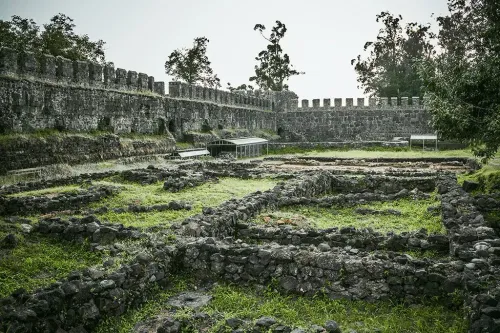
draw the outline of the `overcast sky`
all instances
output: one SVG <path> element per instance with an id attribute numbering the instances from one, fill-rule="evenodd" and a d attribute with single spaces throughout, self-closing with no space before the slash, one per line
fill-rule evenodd
<path id="1" fill-rule="evenodd" d="M 164 71 L 164 63 L 174 49 L 191 46 L 194 37 L 205 36 L 210 40 L 207 54 L 214 70 L 221 80 L 223 87 L 229 82 L 235 85 L 248 82 L 248 78 L 254 73 L 255 57 L 268 44 L 253 27 L 257 23 L 264 24 L 269 31 L 277 19 L 286 24 L 288 31 L 282 43 L 285 52 L 289 54 L 291 61 L 295 68 L 307 74 L 291 78 L 289 86 L 301 98 L 363 97 L 362 91 L 357 88 L 356 76 L 350 61 L 360 53 L 366 40 L 374 40 L 380 27 L 375 21 L 375 15 L 385 10 L 403 16 L 405 22 L 416 21 L 424 23 L 432 22 L 431 13 L 438 15 L 447 13 L 446 0 L 253 0 L 249 1 L 233 0 L 60 0 L 0 0 L 0 19 L 9 20 L 12 15 L 32 18 L 40 25 L 49 21 L 52 16 L 60 12 L 72 17 L 76 26 L 76 32 L 88 34 L 92 40 L 103 39 L 106 43 L 106 56 L 108 61 L 113 61 L 116 68 L 123 68 L 153 75 L 157 81 L 170 81 Z"/>

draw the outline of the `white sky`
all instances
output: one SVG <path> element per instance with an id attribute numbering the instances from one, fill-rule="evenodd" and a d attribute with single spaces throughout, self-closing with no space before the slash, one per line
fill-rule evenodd
<path id="1" fill-rule="evenodd" d="M 291 61 L 295 68 L 307 74 L 291 78 L 289 82 L 290 90 L 295 91 L 301 99 L 363 97 L 362 91 L 357 89 L 356 75 L 349 61 L 361 53 L 365 41 L 375 39 L 380 27 L 375 21 L 375 15 L 386 10 L 403 16 L 404 22 L 417 21 L 423 23 L 432 22 L 431 14 L 441 15 L 447 12 L 446 0 L 254 0 L 248 1 L 232 0 L 6 0 L 0 0 L 0 19 L 7 20 L 13 15 L 34 19 L 39 25 L 47 23 L 52 16 L 60 12 L 74 19 L 77 33 L 89 35 L 92 40 L 103 39 L 106 43 L 106 56 L 108 61 L 113 61 L 116 67 L 143 72 L 154 76 L 156 81 L 170 81 L 164 71 L 164 64 L 173 49 L 191 47 L 194 37 L 205 36 L 210 40 L 207 55 L 224 88 L 228 82 L 237 85 L 248 82 L 248 78 L 254 73 L 255 57 L 268 44 L 253 27 L 257 23 L 264 24 L 269 31 L 277 19 L 286 24 L 288 30 L 282 43 L 285 52 L 289 54 Z"/>

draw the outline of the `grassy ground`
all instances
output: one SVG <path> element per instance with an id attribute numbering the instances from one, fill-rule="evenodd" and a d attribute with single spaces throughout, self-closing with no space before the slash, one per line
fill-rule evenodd
<path id="1" fill-rule="evenodd" d="M 209 313 L 223 313 L 226 318 L 238 317 L 239 318 L 256 319 L 263 316 L 271 316 L 288 325 L 305 327 L 313 324 L 322 325 L 328 320 L 334 320 L 339 323 L 343 332 L 352 329 L 360 333 L 365 332 L 373 332 L 378 329 L 382 332 L 403 332 L 424 333 L 432 332 L 451 333 L 466 332 L 467 324 L 463 319 L 460 312 L 451 311 L 439 305 L 419 306 L 411 306 L 397 305 L 387 302 L 368 303 L 363 301 L 331 300 L 324 297 L 309 298 L 301 297 L 285 296 L 273 291 L 266 291 L 261 295 L 253 289 L 226 285 L 215 287 L 213 300 L 205 310 Z"/>
<path id="2" fill-rule="evenodd" d="M 500 192 L 500 156 L 489 161 L 489 163 L 485 165 L 480 169 L 473 173 L 469 174 L 463 174 L 458 176 L 458 181 L 460 185 L 466 180 L 479 182 L 480 186 L 478 193 L 485 193 Z"/>
<path id="3" fill-rule="evenodd" d="M 376 231 L 385 232 L 394 231 L 398 233 L 408 231 L 415 231 L 424 228 L 433 233 L 445 233 L 445 229 L 441 222 L 441 216 L 431 216 L 427 211 L 427 207 L 439 203 L 433 198 L 429 199 L 421 200 L 402 199 L 389 202 L 379 202 L 345 208 L 327 208 L 312 206 L 297 206 L 283 207 L 279 211 L 265 212 L 259 215 L 254 221 L 258 223 L 281 223 L 285 224 L 297 221 L 299 227 L 308 225 L 313 227 L 322 229 L 334 227 L 342 227 L 371 228 Z M 386 210 L 391 209 L 400 211 L 402 215 L 362 215 L 354 212 L 356 208 L 368 208 L 376 210 Z"/>
<path id="4" fill-rule="evenodd" d="M 190 278 L 174 277 L 171 281 L 171 285 L 168 290 L 163 290 L 155 289 L 150 292 L 148 299 L 148 301 L 138 308 L 129 310 L 124 314 L 118 317 L 110 317 L 106 318 L 100 322 L 99 326 L 95 329 L 95 333 L 127 333 L 132 332 L 133 327 L 138 323 L 159 314 L 162 309 L 166 307 L 166 301 L 171 297 L 183 291 L 189 290 L 193 287 L 190 281 Z"/>
<path id="5" fill-rule="evenodd" d="M 292 296 L 285 296 L 271 290 L 257 291 L 253 288 L 248 288 L 224 284 L 215 287 L 211 292 L 213 299 L 210 304 L 198 311 L 214 315 L 218 315 L 219 321 L 209 328 L 200 328 L 191 332 L 228 332 L 220 329 L 228 318 L 238 318 L 248 320 L 254 320 L 263 316 L 273 317 L 283 324 L 296 327 L 307 327 L 314 324 L 324 325 L 327 320 L 334 320 L 339 323 L 343 332 L 348 332 L 352 329 L 359 333 L 372 332 L 390 333 L 397 332 L 426 333 L 430 332 L 451 333 L 463 333 L 467 331 L 467 322 L 464 318 L 464 311 L 453 311 L 437 304 L 408 306 L 386 302 L 367 303 L 362 301 L 332 300 L 322 296 L 311 298 Z M 150 298 L 146 304 L 137 309 L 131 310 L 119 317 L 109 318 L 103 321 L 96 331 L 98 333 L 130 333 L 135 324 L 152 317 L 169 308 L 166 302 L 169 297 L 189 288 L 188 283 L 179 281 L 174 284 L 173 288 L 167 291 L 160 291 Z M 190 316 L 190 309 L 177 310 L 175 316 L 179 318 Z"/>
<path id="6" fill-rule="evenodd" d="M 303 155 L 308 156 L 331 157 L 348 158 L 414 158 L 437 157 L 473 157 L 472 152 L 465 150 L 456 150 L 434 151 L 411 150 L 406 150 L 395 151 L 385 150 L 358 150 L 338 151 L 308 152 Z"/>
<path id="7" fill-rule="evenodd" d="M 452 150 L 443 150 L 439 151 L 429 150 L 423 150 L 419 147 L 415 147 L 411 149 L 408 147 L 375 147 L 360 149 L 334 148 L 324 148 L 320 147 L 314 148 L 284 147 L 286 148 L 273 149 L 269 149 L 269 154 L 294 154 L 302 156 L 338 157 L 341 158 L 410 158 L 437 157 L 474 157 L 470 149 Z"/>
<path id="8" fill-rule="evenodd" d="M 217 183 L 210 182 L 197 187 L 188 189 L 175 193 L 170 192 L 163 190 L 163 182 L 144 186 L 132 183 L 121 183 L 104 181 L 98 183 L 119 186 L 123 189 L 118 195 L 105 199 L 98 203 L 93 203 L 91 207 L 99 207 L 104 205 L 110 208 L 119 207 L 125 207 L 130 204 L 143 205 L 165 204 L 171 201 L 184 201 L 192 204 L 193 209 L 189 211 L 185 210 L 142 213 L 118 213 L 110 212 L 100 215 L 101 219 L 114 223 L 121 223 L 127 226 L 144 227 L 148 227 L 178 221 L 202 212 L 202 207 L 215 207 L 228 200 L 234 198 L 240 198 L 258 190 L 265 191 L 275 186 L 277 182 L 269 179 L 245 180 L 234 178 L 223 178 Z"/>
<path id="9" fill-rule="evenodd" d="M 40 287 L 46 286 L 66 276 L 71 272 L 75 270 L 80 270 L 93 265 L 102 263 L 102 255 L 88 251 L 88 245 L 78 245 L 67 242 L 50 239 L 42 237 L 30 236 L 26 238 L 19 234 L 15 234 L 19 241 L 18 246 L 12 250 L 8 249 L 0 250 L 0 297 L 6 297 L 14 291 L 20 288 L 25 288 L 28 292 Z M 0 238 L 5 237 L 6 233 L 0 231 Z"/>

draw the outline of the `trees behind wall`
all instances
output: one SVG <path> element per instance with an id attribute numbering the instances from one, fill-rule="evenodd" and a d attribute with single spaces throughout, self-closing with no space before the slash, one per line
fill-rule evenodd
<path id="1" fill-rule="evenodd" d="M 290 77 L 306 73 L 295 70 L 290 61 L 288 54 L 284 53 L 280 43 L 285 36 L 287 29 L 285 24 L 277 20 L 275 25 L 271 30 L 269 37 L 264 36 L 265 26 L 261 24 L 256 24 L 254 30 L 260 32 L 263 38 L 269 42 L 265 50 L 262 50 L 255 59 L 260 63 L 255 66 L 255 75 L 249 78 L 251 82 L 255 81 L 256 84 L 263 90 L 281 91 L 288 90 L 288 86 L 286 82 Z"/>
<path id="2" fill-rule="evenodd" d="M 401 15 L 394 15 L 388 12 L 382 12 L 375 17 L 377 22 L 382 23 L 382 27 L 379 32 L 375 41 L 369 41 L 365 43 L 363 50 L 367 53 L 366 57 L 359 55 L 351 61 L 357 75 L 358 87 L 363 89 L 365 94 L 378 97 L 406 97 L 421 96 L 422 81 L 418 73 L 418 61 L 431 58 L 435 52 L 432 41 L 436 36 L 430 31 L 431 26 L 414 23 L 408 23 L 403 28 Z"/>
<path id="3" fill-rule="evenodd" d="M 73 60 L 85 60 L 98 62 L 104 65 L 105 61 L 104 42 L 103 40 L 92 41 L 87 34 L 80 35 L 75 33 L 74 29 L 76 26 L 71 18 L 61 13 L 59 13 L 51 18 L 49 23 L 44 24 L 42 28 L 32 19 L 23 18 L 16 15 L 12 16 L 10 21 L 0 20 L 0 47 L 8 47 L 14 49 L 20 53 L 27 51 L 33 52 L 37 55 L 46 54 L 50 54 L 54 56 L 61 56 Z"/>
<path id="4" fill-rule="evenodd" d="M 429 100 L 428 104 L 434 126 L 443 136 L 471 144 L 477 156 L 489 159 L 497 152 L 500 144 L 500 2 L 496 0 L 448 0 L 449 15 L 436 18 L 440 28 L 438 36 L 440 51 L 436 56 L 422 63 L 420 72 Z"/>
<path id="5" fill-rule="evenodd" d="M 377 22 L 381 22 L 383 26 L 374 42 L 367 42 L 363 48 L 368 54 L 365 59 L 360 55 L 351 61 L 358 76 L 358 82 L 365 93 L 378 97 L 421 96 L 425 94 L 427 98 L 426 105 L 432 117 L 432 125 L 443 138 L 468 143 L 478 157 L 482 157 L 486 161 L 495 155 L 500 145 L 500 2 L 496 0 L 448 0 L 448 15 L 437 17 L 436 21 L 439 32 L 435 35 L 430 29 L 430 25 L 411 23 L 402 28 L 402 17 L 383 12 L 377 16 Z"/>
<path id="6" fill-rule="evenodd" d="M 193 47 L 174 50 L 169 56 L 168 60 L 165 63 L 165 70 L 166 74 L 172 76 L 176 80 L 180 80 L 190 84 L 199 84 L 204 86 L 216 88 L 221 87 L 220 80 L 210 67 L 211 63 L 206 55 L 207 47 L 209 40 L 205 37 L 194 38 Z"/>

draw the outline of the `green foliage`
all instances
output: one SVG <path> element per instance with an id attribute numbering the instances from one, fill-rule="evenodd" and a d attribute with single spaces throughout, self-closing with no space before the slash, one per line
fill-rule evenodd
<path id="1" fill-rule="evenodd" d="M 223 314 L 225 319 L 234 317 L 254 320 L 263 316 L 274 317 L 284 324 L 296 327 L 306 327 L 313 324 L 324 325 L 327 320 L 335 320 L 340 324 L 342 331 L 356 330 L 358 332 L 373 332 L 378 329 L 378 332 L 401 332 L 424 333 L 432 332 L 453 333 L 463 333 L 467 331 L 467 323 L 464 319 L 463 311 L 453 311 L 437 304 L 408 306 L 404 304 L 397 304 L 387 301 L 383 301 L 371 303 L 360 301 L 338 300 L 331 300 L 326 297 L 318 295 L 312 298 L 283 295 L 271 289 L 267 289 L 261 293 L 256 292 L 254 288 L 239 287 L 231 285 L 219 285 L 213 290 L 214 299 L 203 311 L 213 314 L 218 313 Z M 223 325 L 224 319 L 211 328 L 211 332 L 215 332 Z"/>
<path id="2" fill-rule="evenodd" d="M 254 88 L 252 85 L 242 84 L 236 87 L 233 87 L 228 81 L 227 85 L 227 89 L 232 92 L 237 91 L 247 91 L 251 92 L 255 89 Z"/>
<path id="3" fill-rule="evenodd" d="M 356 227 L 357 229 L 368 228 L 383 232 L 395 231 L 396 232 L 415 231 L 425 228 L 431 233 L 445 233 L 445 229 L 441 222 L 441 216 L 433 216 L 427 212 L 427 207 L 436 204 L 436 199 L 419 200 L 403 199 L 386 202 L 376 202 L 347 208 L 337 207 L 328 208 L 316 206 L 295 206 L 283 207 L 278 211 L 261 213 L 257 218 L 255 222 L 262 223 L 265 217 L 269 216 L 273 219 L 279 220 L 288 219 L 293 221 L 298 219 L 303 224 L 307 221 L 310 227 L 324 229 L 334 227 Z M 383 214 L 371 215 L 363 215 L 355 213 L 355 208 L 367 208 L 377 210 L 386 210 L 391 209 L 400 211 L 402 215 L 387 215 Z"/>
<path id="4" fill-rule="evenodd" d="M 34 20 L 22 18 L 16 15 L 12 16 L 11 21 L 4 21 L 0 20 L 0 47 L 7 47 L 15 49 L 20 53 L 27 51 L 33 52 L 39 56 L 43 54 L 50 54 L 54 56 L 62 56 L 71 60 L 88 60 L 98 62 L 104 65 L 105 61 L 104 47 L 105 42 L 101 40 L 95 41 L 91 41 L 88 35 L 79 35 L 74 32 L 75 25 L 72 19 L 64 14 L 60 13 L 51 18 L 49 24 L 44 24 L 42 30 Z"/>
<path id="5" fill-rule="evenodd" d="M 466 180 L 478 182 L 479 184 L 479 189 L 475 192 L 488 194 L 491 193 L 496 193 L 500 192 L 500 164 L 498 164 L 500 161 L 498 158 L 494 158 L 489 164 L 485 165 L 480 169 L 470 174 L 464 174 L 458 175 L 458 183 L 461 184 Z"/>
<path id="6" fill-rule="evenodd" d="M 192 210 L 187 210 L 138 213 L 120 213 L 110 212 L 99 215 L 100 219 L 113 223 L 120 223 L 126 226 L 131 226 L 143 228 L 180 221 L 188 217 L 202 212 L 202 207 L 215 207 L 232 198 L 240 198 L 258 190 L 263 191 L 267 190 L 275 186 L 277 182 L 270 179 L 253 179 L 245 180 L 237 178 L 223 178 L 216 182 L 209 182 L 194 188 L 190 188 L 174 193 L 164 190 L 162 182 L 149 185 L 142 185 L 130 182 L 117 182 L 116 177 L 113 182 L 103 181 L 96 183 L 117 186 L 121 188 L 121 192 L 114 196 L 92 204 L 91 207 L 96 208 L 104 205 L 110 208 L 121 207 L 126 207 L 131 204 L 140 205 L 146 205 L 163 204 L 173 201 L 184 201 L 192 204 Z"/>
<path id="7" fill-rule="evenodd" d="M 165 63 L 165 71 L 167 75 L 173 76 L 175 80 L 181 80 L 189 84 L 199 84 L 213 88 L 221 87 L 219 78 L 213 72 L 212 68 L 210 67 L 211 63 L 206 55 L 207 47 L 209 40 L 205 37 L 199 37 L 194 39 L 193 47 L 189 49 L 184 48 L 175 50 L 170 54 L 168 59 Z"/>
<path id="8" fill-rule="evenodd" d="M 40 287 L 46 286 L 68 275 L 71 271 L 84 269 L 89 266 L 95 265 L 100 263 L 102 259 L 101 254 L 88 251 L 88 244 L 77 245 L 72 243 L 34 236 L 24 237 L 19 234 L 15 234 L 19 241 L 18 246 L 12 250 L 4 250 L 0 251 L 0 297 L 5 297 L 14 291 L 20 288 L 24 288 L 29 292 Z M 4 233 L 0 232 L 0 237 L 5 237 Z"/>
<path id="9" fill-rule="evenodd" d="M 418 69 L 414 64 L 421 59 L 427 59 L 435 52 L 431 41 L 435 36 L 430 30 L 430 25 L 423 25 L 415 23 L 407 23 L 404 33 L 401 25 L 402 15 L 395 16 L 388 12 L 382 12 L 376 16 L 376 22 L 382 22 L 383 26 L 379 33 L 375 42 L 366 42 L 364 46 L 364 52 L 369 52 L 367 59 L 362 59 L 360 55 L 351 61 L 358 76 L 358 81 L 366 94 L 378 97 L 401 97 L 422 96 L 421 89 L 422 81 L 419 76 Z"/>
<path id="10" fill-rule="evenodd" d="M 266 29 L 264 25 L 260 24 L 255 25 L 254 30 L 258 30 L 261 34 L 269 43 L 266 49 L 260 52 L 256 58 L 259 63 L 260 64 L 255 66 L 255 75 L 249 78 L 250 81 L 255 81 L 258 86 L 263 90 L 281 91 L 288 90 L 288 86 L 285 82 L 292 76 L 306 74 L 293 69 L 288 54 L 283 54 L 283 50 L 280 44 L 281 41 L 284 37 L 287 30 L 286 25 L 279 21 L 276 21 L 276 25 L 272 28 L 270 36 L 266 37 L 262 32 Z"/>
<path id="11" fill-rule="evenodd" d="M 445 138 L 457 140 L 468 143 L 474 148 L 475 154 L 486 161 L 494 155 L 500 144 L 500 93 L 498 87 L 500 83 L 500 77 L 498 70 L 500 63 L 500 2 L 493 0 L 448 0 L 449 15 L 437 18 L 440 28 L 438 37 L 441 51 L 437 56 L 422 63 L 420 71 L 429 100 L 427 104 L 431 112 L 433 127 Z"/>

